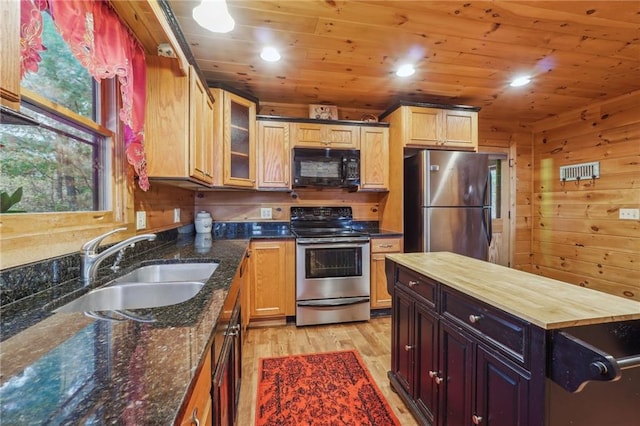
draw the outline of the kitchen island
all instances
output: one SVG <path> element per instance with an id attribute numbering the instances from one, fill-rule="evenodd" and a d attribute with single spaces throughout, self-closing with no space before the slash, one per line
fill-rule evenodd
<path id="1" fill-rule="evenodd" d="M 393 296 L 391 383 L 421 424 L 446 425 L 468 424 L 503 425 L 634 425 L 640 416 L 640 302 L 634 301 L 451 253 L 450 252 L 391 254 L 386 256 L 386 273 L 389 293 Z"/>

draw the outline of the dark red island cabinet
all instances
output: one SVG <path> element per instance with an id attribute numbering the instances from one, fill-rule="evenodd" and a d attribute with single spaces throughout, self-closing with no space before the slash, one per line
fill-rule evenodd
<path id="1" fill-rule="evenodd" d="M 401 397 L 420 424 L 439 426 L 486 425 L 492 426 L 601 425 L 631 426 L 640 416 L 640 397 L 640 374 L 628 375 L 626 384 L 611 391 L 625 398 L 637 399 L 635 404 L 622 403 L 620 407 L 610 406 L 610 398 L 603 403 L 601 397 L 591 392 L 581 394 L 570 392 L 548 378 L 553 360 L 559 350 L 571 353 L 580 350 L 570 346 L 558 349 L 554 343 L 558 331 L 550 332 L 447 286 L 387 259 L 386 272 L 389 292 L 392 296 L 392 354 L 391 369 L 388 374 L 392 387 Z M 602 413 L 595 417 L 581 413 L 597 407 L 576 408 L 583 404 L 600 405 L 600 410 L 608 411 L 611 422 L 601 424 Z M 639 321 L 631 321 L 638 334 L 640 327 Z M 588 386 L 613 386 L 607 382 Z M 563 406 L 574 408 L 570 414 Z"/>

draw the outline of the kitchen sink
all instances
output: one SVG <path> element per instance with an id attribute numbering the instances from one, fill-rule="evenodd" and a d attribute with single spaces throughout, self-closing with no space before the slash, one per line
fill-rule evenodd
<path id="1" fill-rule="evenodd" d="M 166 306 L 181 303 L 192 298 L 201 290 L 205 283 L 193 281 L 184 281 L 180 282 L 137 282 L 116 284 L 94 290 L 53 311 L 60 313 L 102 311 L 116 311 Z"/>
<path id="2" fill-rule="evenodd" d="M 220 264 L 216 263 L 172 263 L 170 264 L 158 264 L 142 266 L 121 277 L 115 279 L 113 283 L 138 283 L 181 282 L 206 282 Z"/>
<path id="3" fill-rule="evenodd" d="M 218 263 L 173 263 L 171 264 L 157 264 L 138 267 L 125 275 L 115 279 L 103 287 L 93 290 L 63 306 L 53 311 L 58 313 L 85 312 L 91 316 L 112 319 L 108 312 L 116 312 L 129 319 L 132 314 L 125 312 L 132 309 L 152 308 L 172 305 L 184 302 L 194 297 L 204 286 L 218 266 Z M 100 311 L 104 314 L 95 314 Z"/>

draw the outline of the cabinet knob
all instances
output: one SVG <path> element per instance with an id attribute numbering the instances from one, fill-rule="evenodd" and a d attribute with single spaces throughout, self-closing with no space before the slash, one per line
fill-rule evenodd
<path id="1" fill-rule="evenodd" d="M 409 351 L 413 349 L 415 347 L 412 345 L 405 345 L 405 347 L 404 347 L 406 351 Z"/>
<path id="2" fill-rule="evenodd" d="M 471 314 L 473 315 L 469 315 L 469 322 L 474 324 L 478 322 L 479 322 L 482 317 L 479 315 L 475 315 Z"/>
<path id="3" fill-rule="evenodd" d="M 472 418 L 472 420 L 473 424 L 478 425 L 482 422 L 483 418 L 482 417 L 477 415 L 473 415 Z"/>
<path id="4" fill-rule="evenodd" d="M 443 378 L 439 377 L 438 372 L 432 370 L 428 372 L 430 378 L 434 379 L 434 380 L 436 384 L 440 384 L 443 382 Z"/>
<path id="5" fill-rule="evenodd" d="M 419 281 L 410 280 L 408 283 L 409 287 L 412 287 L 419 284 Z"/>

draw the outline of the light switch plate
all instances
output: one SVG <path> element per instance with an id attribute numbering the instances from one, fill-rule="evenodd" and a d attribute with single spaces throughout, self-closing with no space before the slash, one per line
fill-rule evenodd
<path id="1" fill-rule="evenodd" d="M 626 220 L 640 220 L 640 209 L 628 208 L 621 208 L 619 211 L 619 219 Z"/>
<path id="2" fill-rule="evenodd" d="M 264 219 L 272 219 L 272 208 L 261 208 L 261 218 Z"/>
<path id="3" fill-rule="evenodd" d="M 174 208 L 174 223 L 179 223 L 180 221 L 180 208 Z"/>
<path id="4" fill-rule="evenodd" d="M 136 214 L 136 230 L 146 229 L 146 212 L 144 211 L 137 211 Z"/>

